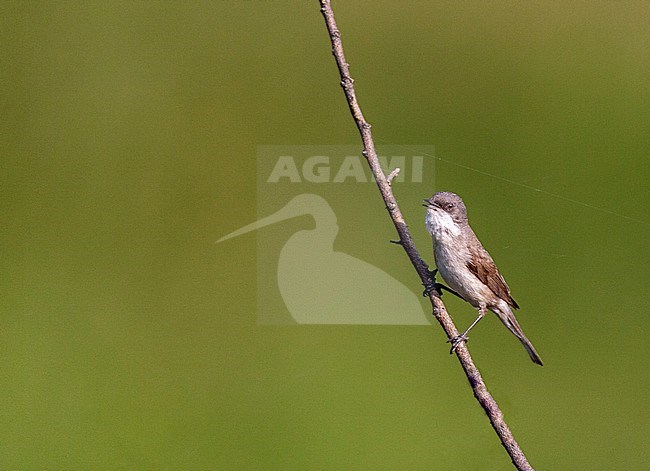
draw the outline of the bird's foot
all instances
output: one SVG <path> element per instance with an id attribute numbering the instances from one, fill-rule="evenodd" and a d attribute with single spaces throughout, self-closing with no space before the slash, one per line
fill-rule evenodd
<path id="1" fill-rule="evenodd" d="M 429 297 L 429 296 L 432 292 L 436 292 L 439 293 L 439 290 L 436 283 L 422 283 L 425 288 L 423 292 L 423 297 Z"/>
<path id="2" fill-rule="evenodd" d="M 444 290 L 448 291 L 460 298 L 458 294 L 441 283 L 434 282 L 430 284 L 422 284 L 425 286 L 425 290 L 423 292 L 423 297 L 428 297 L 434 291 L 438 297 L 442 297 Z"/>
<path id="3" fill-rule="evenodd" d="M 430 282 L 422 283 L 425 288 L 423 292 L 423 297 L 428 297 L 432 292 L 436 292 L 439 296 L 442 294 L 440 288 L 441 285 L 434 280 L 438 271 L 437 268 L 433 270 L 427 270 L 430 278 Z"/>
<path id="4" fill-rule="evenodd" d="M 469 339 L 465 333 L 463 333 L 451 339 L 447 340 L 447 343 L 451 343 L 450 355 L 451 354 L 455 353 L 454 352 L 460 344 L 462 342 L 467 342 Z"/>

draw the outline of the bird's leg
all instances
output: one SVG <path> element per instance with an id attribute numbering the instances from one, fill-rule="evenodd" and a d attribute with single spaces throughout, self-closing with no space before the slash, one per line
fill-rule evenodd
<path id="1" fill-rule="evenodd" d="M 438 268 L 433 270 L 428 270 L 429 275 L 432 283 L 422 283 L 425 288 L 423 292 L 423 297 L 428 297 L 431 292 L 437 291 L 438 295 L 442 297 L 442 289 L 456 296 L 462 300 L 465 300 L 457 292 L 446 286 L 440 283 L 436 282 L 435 278 L 438 271 Z"/>
<path id="2" fill-rule="evenodd" d="M 472 328 L 485 316 L 487 312 L 487 308 L 485 304 L 481 304 L 478 311 L 479 314 L 475 321 L 471 324 L 467 330 L 458 336 L 448 340 L 447 342 L 451 344 L 450 354 L 454 354 L 453 353 L 461 342 L 465 341 L 465 343 L 468 339 L 467 335 Z"/>
<path id="3" fill-rule="evenodd" d="M 448 287 L 440 283 L 435 283 L 437 288 L 440 290 L 444 290 L 454 295 L 460 299 L 463 300 L 462 296 L 455 291 Z"/>

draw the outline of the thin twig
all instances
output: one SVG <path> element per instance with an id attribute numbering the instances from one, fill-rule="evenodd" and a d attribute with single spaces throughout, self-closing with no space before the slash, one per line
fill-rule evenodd
<path id="1" fill-rule="evenodd" d="M 424 284 L 429 286 L 434 282 L 430 276 L 427 264 L 421 258 L 410 235 L 407 225 L 398 206 L 389 182 L 380 166 L 371 132 L 371 126 L 365 119 L 358 103 L 354 88 L 354 82 L 349 73 L 349 66 L 345 58 L 341 40 L 341 34 L 336 24 L 331 6 L 330 0 L 319 0 L 331 42 L 333 54 L 341 76 L 341 85 L 344 91 L 349 108 L 360 133 L 364 148 L 363 153 L 375 177 L 376 183 L 400 238 L 399 241 Z M 518 470 L 533 470 L 505 421 L 498 405 L 488 390 L 479 371 L 473 361 L 466 345 L 463 341 L 454 351 L 469 381 L 475 397 L 483 408 L 500 440 Z M 433 306 L 433 313 L 450 340 L 459 334 L 440 297 L 440 292 L 435 289 L 430 291 L 428 296 Z"/>
<path id="2" fill-rule="evenodd" d="M 392 171 L 390 173 L 387 178 L 387 183 L 388 181 L 389 185 L 392 185 L 392 180 L 399 174 L 400 170 L 399 166 Z"/>

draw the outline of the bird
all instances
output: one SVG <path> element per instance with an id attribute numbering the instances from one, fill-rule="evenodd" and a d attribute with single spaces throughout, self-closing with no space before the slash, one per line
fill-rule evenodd
<path id="1" fill-rule="evenodd" d="M 443 191 L 436 193 L 428 199 L 423 200 L 423 204 L 426 208 L 425 225 L 432 237 L 435 262 L 438 270 L 443 279 L 460 297 L 478 310 L 478 316 L 465 332 L 450 340 L 452 354 L 460 343 L 468 340 L 467 334 L 486 314 L 488 310 L 494 312 L 508 329 L 520 340 L 533 362 L 539 365 L 543 365 L 541 358 L 523 331 L 513 312 L 520 307 L 510 293 L 510 289 L 490 255 L 481 243 L 469 224 L 466 207 L 461 197 L 454 193 Z"/>

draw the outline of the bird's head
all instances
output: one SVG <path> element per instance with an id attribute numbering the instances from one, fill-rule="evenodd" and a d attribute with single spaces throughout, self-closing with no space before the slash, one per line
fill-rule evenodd
<path id="1" fill-rule="evenodd" d="M 430 216 L 436 219 L 445 219 L 450 218 L 454 223 L 459 224 L 467 223 L 468 220 L 466 207 L 461 197 L 454 193 L 450 192 L 436 192 L 431 198 L 423 200 L 423 206 L 427 207 L 428 211 L 427 212 Z"/>

